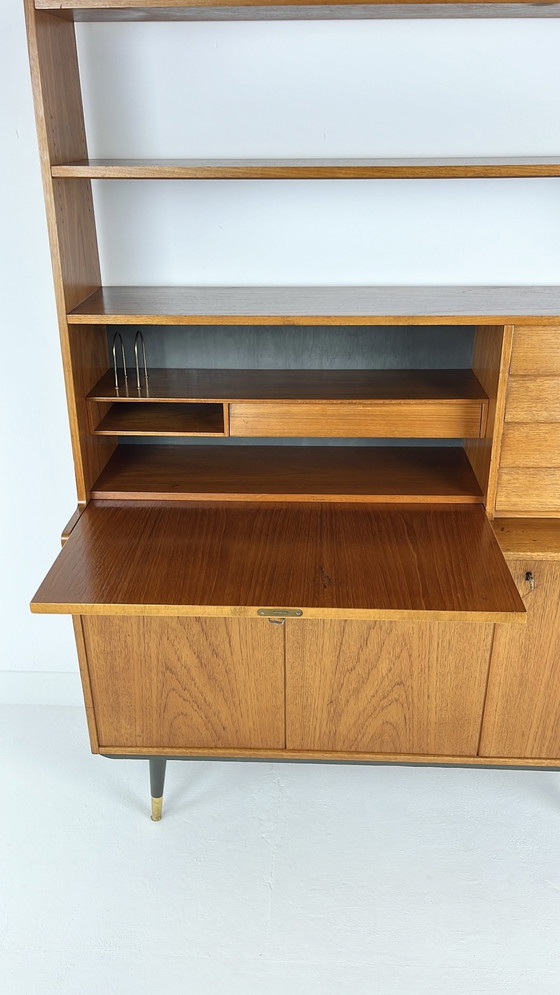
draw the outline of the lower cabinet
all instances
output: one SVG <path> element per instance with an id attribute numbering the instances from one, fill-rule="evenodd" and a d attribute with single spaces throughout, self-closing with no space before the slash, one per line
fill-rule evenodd
<path id="1" fill-rule="evenodd" d="M 476 755 L 477 751 L 492 642 L 493 625 L 465 623 L 328 621 L 304 620 L 286 627 L 287 749 L 295 750 L 385 753 L 391 754 Z"/>
<path id="2" fill-rule="evenodd" d="M 476 755 L 492 640 L 492 625 L 461 623 L 385 622 L 290 619 L 279 625 L 263 619 L 114 616 L 83 616 L 81 620 L 97 737 L 100 749 L 157 750 L 223 749 L 447 755 Z"/>
<path id="3" fill-rule="evenodd" d="M 82 625 L 97 736 L 100 747 L 171 749 L 206 748 L 283 749 L 285 745 L 284 700 L 284 628 L 260 619 L 119 616 L 82 616 Z"/>
<path id="4" fill-rule="evenodd" d="M 510 569 L 524 598 L 528 613 L 527 626 L 497 625 L 494 644 L 480 750 L 481 756 L 492 758 L 526 758 L 531 761 L 560 758 L 560 562 L 540 560 L 509 560 Z"/>
<path id="5" fill-rule="evenodd" d="M 529 612 L 526 626 L 457 622 L 365 621 L 289 619 L 279 624 L 260 618 L 205 618 L 125 616 L 82 616 L 81 623 L 97 740 L 102 751 L 223 750 L 386 754 L 392 756 L 516 758 L 531 761 L 560 758 L 560 561 L 510 561 L 510 567 Z"/>

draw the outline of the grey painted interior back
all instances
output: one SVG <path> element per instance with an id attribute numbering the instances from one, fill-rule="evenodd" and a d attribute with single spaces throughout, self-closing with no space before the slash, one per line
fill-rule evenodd
<path id="1" fill-rule="evenodd" d="M 472 326 L 370 326 L 303 326 L 142 326 L 149 368 L 284 369 L 462 369 L 471 367 L 474 330 Z M 157 440 L 166 443 L 233 445 L 278 444 L 297 445 L 411 445 L 461 445 L 463 440 L 335 439 L 179 439 Z M 134 339 L 137 327 L 122 326 L 118 328 L 122 335 L 129 367 L 134 367 Z M 108 331 L 109 348 L 116 329 L 111 327 Z M 126 439 L 127 444 L 156 440 Z"/>

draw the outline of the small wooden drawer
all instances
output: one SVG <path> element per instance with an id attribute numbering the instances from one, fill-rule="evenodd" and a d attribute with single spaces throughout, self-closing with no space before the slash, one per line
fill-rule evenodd
<path id="1" fill-rule="evenodd" d="M 430 403 L 391 402 L 387 403 L 327 404 L 307 403 L 234 403 L 230 405 L 230 435 L 242 437 L 326 437 L 477 438 L 485 434 L 486 402 L 477 400 Z"/>
<path id="2" fill-rule="evenodd" d="M 504 468 L 499 471 L 496 507 L 497 512 L 548 513 L 555 516 L 560 510 L 560 468 L 528 467 L 523 466 L 518 468 Z"/>
<path id="3" fill-rule="evenodd" d="M 505 426 L 503 438 L 500 463 L 502 467 L 560 467 L 560 424 L 547 422 L 538 424 L 528 423 L 510 423 Z"/>
<path id="4" fill-rule="evenodd" d="M 549 422 L 560 422 L 560 377 L 546 376 L 538 377 L 525 376 L 521 377 L 510 377 L 506 405 L 506 422 L 544 423 Z"/>
<path id="5" fill-rule="evenodd" d="M 510 371 L 514 375 L 541 374 L 560 375 L 560 327 L 523 326 L 517 327 L 514 332 Z"/>

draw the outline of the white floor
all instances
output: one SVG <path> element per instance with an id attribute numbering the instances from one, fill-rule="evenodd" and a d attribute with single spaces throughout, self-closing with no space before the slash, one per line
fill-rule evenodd
<path id="1" fill-rule="evenodd" d="M 0 971 L 3 995 L 208 995 L 525 995 L 557 995 L 560 990 L 560 773 L 542 772 L 244 763 L 178 762 L 169 764 L 163 821 L 155 825 L 148 817 L 147 763 L 108 760 L 90 755 L 81 709 L 32 706 L 1 706 L 0 820 Z"/>

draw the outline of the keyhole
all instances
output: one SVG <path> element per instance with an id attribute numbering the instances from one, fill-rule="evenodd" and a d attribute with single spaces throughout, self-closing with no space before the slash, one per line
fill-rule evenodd
<path id="1" fill-rule="evenodd" d="M 531 571 L 527 571 L 525 575 L 525 581 L 529 583 L 530 587 L 530 591 L 533 592 L 535 589 L 535 579 L 533 574 Z"/>

